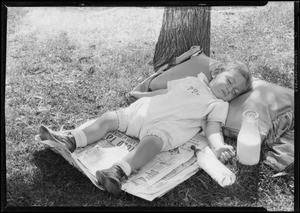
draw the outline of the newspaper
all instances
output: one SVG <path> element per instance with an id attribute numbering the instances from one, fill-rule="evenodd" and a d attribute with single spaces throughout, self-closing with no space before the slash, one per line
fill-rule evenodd
<path id="1" fill-rule="evenodd" d="M 190 147 L 194 145 L 201 149 L 205 148 L 207 146 L 207 142 L 204 136 L 199 133 L 198 134 L 181 146 L 173 150 L 162 152 L 139 170 L 131 174 L 128 179 L 123 181 L 122 186 L 122 190 L 126 192 L 149 201 L 151 201 L 158 197 L 160 197 L 196 173 L 200 169 L 193 151 Z M 132 138 L 118 131 L 113 132 L 108 132 L 102 139 L 95 143 L 82 148 L 78 148 L 72 153 L 68 150 L 64 144 L 48 140 L 41 141 L 38 135 L 36 136 L 36 140 L 49 146 L 55 152 L 59 154 L 67 160 L 72 165 L 78 169 L 86 175 L 97 188 L 104 190 L 98 183 L 96 177 L 96 171 L 108 168 L 116 162 L 123 158 L 128 153 L 134 149 L 138 145 L 139 141 L 138 139 Z"/>

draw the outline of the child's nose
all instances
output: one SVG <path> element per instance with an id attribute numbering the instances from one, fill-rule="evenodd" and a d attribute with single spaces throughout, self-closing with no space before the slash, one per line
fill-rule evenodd
<path id="1" fill-rule="evenodd" d="M 227 89 L 229 95 L 233 90 L 233 87 L 229 86 L 228 85 Z"/>

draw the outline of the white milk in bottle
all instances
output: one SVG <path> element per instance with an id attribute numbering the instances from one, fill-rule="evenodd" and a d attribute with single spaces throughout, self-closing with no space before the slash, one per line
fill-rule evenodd
<path id="1" fill-rule="evenodd" d="M 258 163 L 260 159 L 261 143 L 261 139 L 258 127 L 258 117 L 259 117 L 258 113 L 252 110 L 248 110 L 250 111 L 245 111 L 243 114 L 243 119 L 241 128 L 237 138 L 237 158 L 239 162 L 245 165 L 253 165 L 258 164 Z"/>

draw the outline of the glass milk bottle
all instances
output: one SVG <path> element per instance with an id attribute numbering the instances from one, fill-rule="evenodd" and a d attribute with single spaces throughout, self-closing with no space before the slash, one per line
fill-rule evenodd
<path id="1" fill-rule="evenodd" d="M 241 128 L 237 138 L 237 158 L 239 162 L 245 165 L 253 165 L 258 164 L 258 163 L 260 159 L 261 143 L 261 139 L 258 127 L 258 118 L 259 116 L 257 112 L 250 110 L 249 111 L 245 111 L 243 114 L 243 119 Z"/>

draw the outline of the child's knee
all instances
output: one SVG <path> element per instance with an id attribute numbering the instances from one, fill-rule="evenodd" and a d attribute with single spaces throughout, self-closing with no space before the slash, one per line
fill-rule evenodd
<path id="1" fill-rule="evenodd" d="M 150 136 L 145 136 L 141 141 L 149 146 L 153 149 L 159 152 L 162 150 L 164 143 L 161 138 L 157 136 L 152 136 L 152 135 Z"/>
<path id="2" fill-rule="evenodd" d="M 104 113 L 97 119 L 96 123 L 97 122 L 99 126 L 106 127 L 108 131 L 118 130 L 118 117 L 116 112 L 114 111 L 108 111 Z"/>

